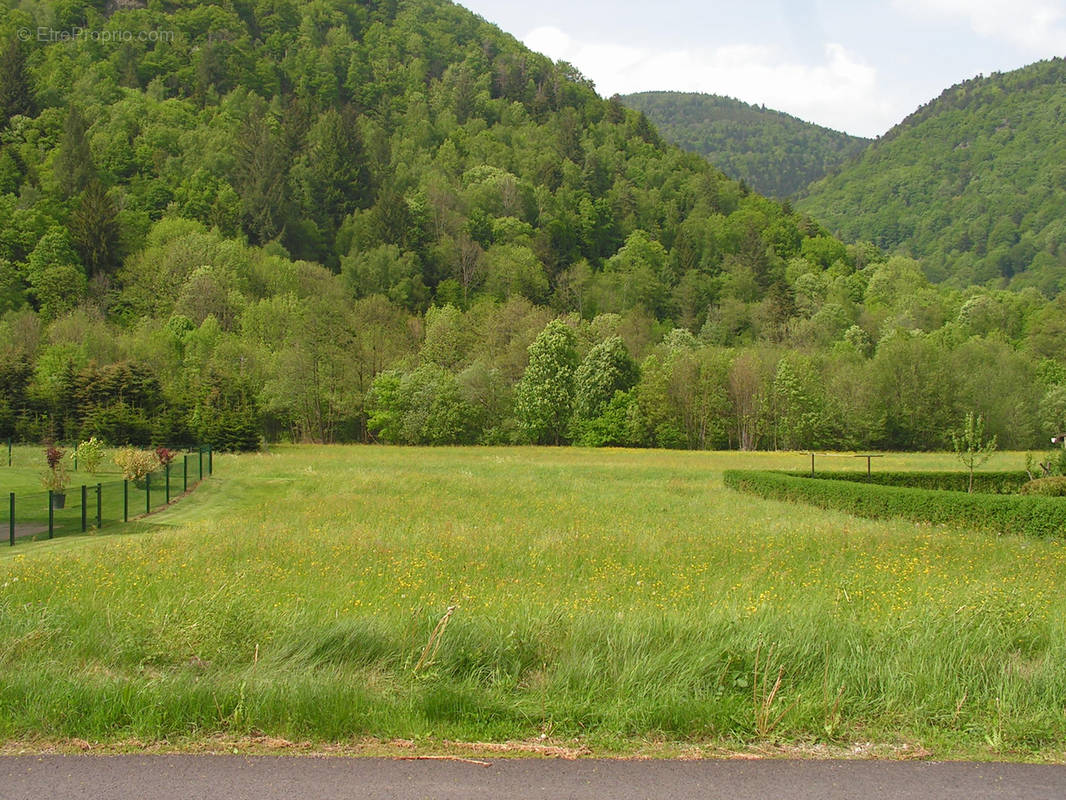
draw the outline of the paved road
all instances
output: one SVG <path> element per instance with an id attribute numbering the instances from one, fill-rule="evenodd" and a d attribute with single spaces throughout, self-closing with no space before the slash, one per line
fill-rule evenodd
<path id="1" fill-rule="evenodd" d="M 344 758 L 207 756 L 43 756 L 0 757 L 0 800 L 87 799 L 196 800 L 221 797 L 230 800 L 367 800 L 374 798 L 393 800 L 511 798 L 588 800 L 662 798 L 741 800 L 867 800 L 1059 800 L 1066 797 L 1066 766 L 924 762 L 820 761 L 637 761 L 492 759 L 489 767 L 455 762 Z"/>

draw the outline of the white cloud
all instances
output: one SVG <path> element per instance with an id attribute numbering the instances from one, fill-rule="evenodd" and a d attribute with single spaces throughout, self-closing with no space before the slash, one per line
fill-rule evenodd
<path id="1" fill-rule="evenodd" d="M 1000 40 L 1024 49 L 1037 56 L 1061 55 L 1066 52 L 1066 9 L 1056 0 L 893 0 L 893 6 L 919 19 L 935 19 L 947 21 L 961 20 L 969 24 L 973 31 L 983 37 Z"/>
<path id="2" fill-rule="evenodd" d="M 791 113 L 803 119 L 856 134 L 872 136 L 883 132 L 911 109 L 883 98 L 876 70 L 836 42 L 825 45 L 824 59 L 817 63 L 800 63 L 788 60 L 772 47 L 748 44 L 655 51 L 645 47 L 579 41 L 557 28 L 541 27 L 524 36 L 524 44 L 557 60 L 569 61 L 594 82 L 602 95 L 657 90 L 692 91 L 726 95 Z"/>

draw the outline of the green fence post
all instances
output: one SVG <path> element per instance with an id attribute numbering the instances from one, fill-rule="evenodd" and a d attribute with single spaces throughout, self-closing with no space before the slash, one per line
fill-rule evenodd
<path id="1" fill-rule="evenodd" d="M 188 455 L 187 453 L 183 455 L 183 493 L 188 491 L 187 481 L 188 483 Z"/>
<path id="2" fill-rule="evenodd" d="M 87 486 L 83 484 L 81 487 L 81 529 L 83 533 L 87 531 Z"/>
<path id="3" fill-rule="evenodd" d="M 96 525 L 97 529 L 102 528 L 102 483 L 97 483 L 96 488 L 97 523 Z"/>
<path id="4" fill-rule="evenodd" d="M 213 451 L 211 446 L 209 444 L 208 449 L 208 475 L 213 474 Z"/>
<path id="5" fill-rule="evenodd" d="M 202 481 L 203 477 L 203 448 L 202 446 L 198 449 L 199 469 L 199 480 Z"/>
<path id="6" fill-rule="evenodd" d="M 151 514 L 151 504 L 150 495 L 151 491 L 150 478 L 150 473 L 145 476 L 146 507 L 146 514 Z"/>
<path id="7" fill-rule="evenodd" d="M 54 494 L 53 490 L 49 490 L 48 493 L 49 515 L 48 530 L 48 538 L 52 540 L 54 533 Z"/>
<path id="8" fill-rule="evenodd" d="M 73 452 L 73 468 L 76 473 L 78 469 L 78 451 L 76 446 Z"/>
<path id="9" fill-rule="evenodd" d="M 124 479 L 123 484 L 123 521 L 128 523 L 128 479 Z"/>
<path id="10" fill-rule="evenodd" d="M 10 546 L 14 546 L 15 542 L 15 493 L 11 491 L 9 499 L 9 538 Z"/>
<path id="11" fill-rule="evenodd" d="M 170 504 L 170 465 L 169 463 L 165 465 L 165 498 L 166 504 Z"/>

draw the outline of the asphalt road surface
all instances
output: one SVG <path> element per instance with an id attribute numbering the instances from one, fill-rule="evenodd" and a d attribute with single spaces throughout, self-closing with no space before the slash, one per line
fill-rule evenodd
<path id="1" fill-rule="evenodd" d="M 385 798 L 392 800 L 511 798 L 583 800 L 657 798 L 748 800 L 779 798 L 786 800 L 1057 800 L 1066 799 L 1066 767 L 1041 765 L 943 762 L 813 761 L 635 761 L 511 759 L 488 759 L 490 767 L 451 761 L 417 761 L 359 758 L 200 756 L 78 756 L 46 755 L 0 757 L 0 800 L 93 799 L 195 800 L 221 797 L 230 800 L 327 800 Z"/>

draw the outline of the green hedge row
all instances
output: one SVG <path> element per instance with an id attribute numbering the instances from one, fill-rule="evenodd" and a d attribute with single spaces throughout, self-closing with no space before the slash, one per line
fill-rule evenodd
<path id="1" fill-rule="evenodd" d="M 888 472 L 872 472 L 869 476 L 864 472 L 822 472 L 816 470 L 814 477 L 818 479 L 845 481 L 890 486 L 964 492 L 968 491 L 969 473 L 956 471 Z M 973 492 L 1000 494 L 1017 494 L 1022 486 L 1031 480 L 1025 471 L 999 471 L 995 472 L 975 472 L 973 478 Z M 810 470 L 802 471 L 789 471 L 784 473 L 798 477 L 810 477 Z"/>
<path id="2" fill-rule="evenodd" d="M 728 470 L 723 474 L 726 487 L 772 499 L 806 503 L 822 508 L 840 510 L 871 519 L 900 518 L 937 524 L 954 524 L 974 529 L 1049 537 L 1066 534 L 1066 501 L 1052 497 L 973 493 L 893 486 L 843 479 L 819 479 L 786 472 Z"/>

